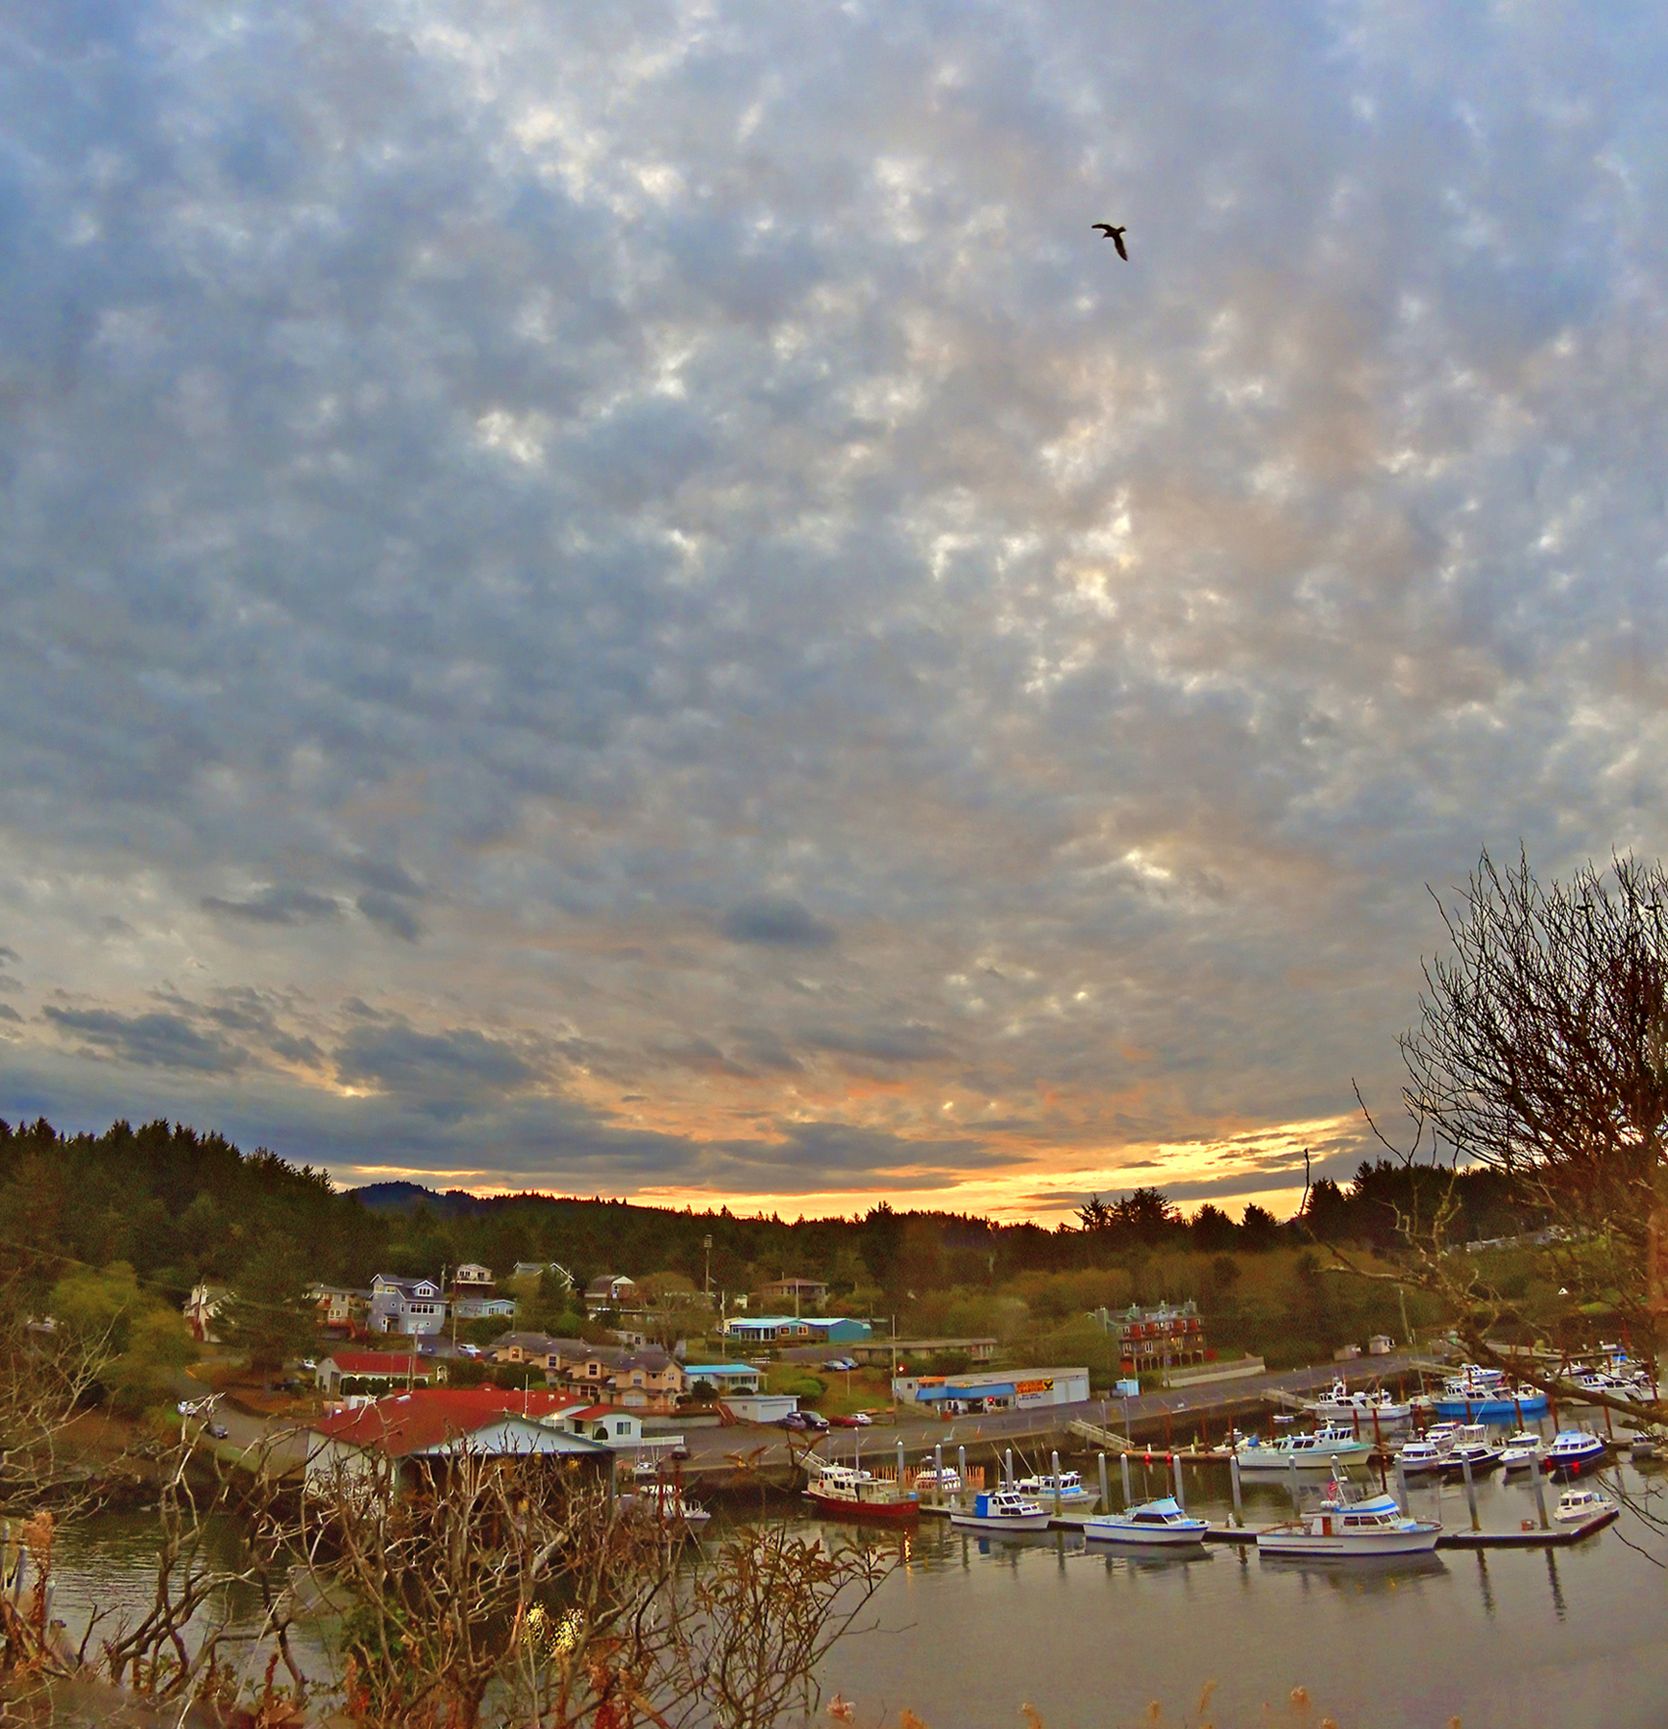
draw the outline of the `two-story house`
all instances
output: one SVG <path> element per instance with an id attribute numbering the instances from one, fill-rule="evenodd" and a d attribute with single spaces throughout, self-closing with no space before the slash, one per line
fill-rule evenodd
<path id="1" fill-rule="evenodd" d="M 679 1362 L 657 1346 L 633 1351 L 590 1345 L 583 1359 L 564 1366 L 562 1373 L 567 1385 L 577 1391 L 588 1391 L 600 1400 L 605 1399 L 628 1410 L 664 1414 L 675 1410 L 678 1397 L 684 1391 L 688 1380 Z"/>
<path id="2" fill-rule="evenodd" d="M 317 1319 L 321 1330 L 340 1337 L 355 1338 L 369 1329 L 370 1295 L 368 1290 L 319 1284 L 309 1287 L 308 1295 L 316 1305 Z"/>
<path id="3" fill-rule="evenodd" d="M 372 1280 L 370 1296 L 370 1331 L 383 1334 L 428 1335 L 441 1333 L 445 1325 L 447 1312 L 445 1296 L 438 1281 L 428 1279 L 406 1279 L 378 1273 Z"/>

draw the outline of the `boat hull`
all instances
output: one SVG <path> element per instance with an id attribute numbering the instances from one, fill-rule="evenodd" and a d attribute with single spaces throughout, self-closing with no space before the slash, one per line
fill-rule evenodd
<path id="1" fill-rule="evenodd" d="M 1430 1553 L 1436 1548 L 1440 1528 L 1431 1527 L 1414 1531 L 1376 1532 L 1359 1535 L 1325 1535 L 1297 1529 L 1258 1532 L 1257 1547 L 1260 1554 L 1343 1561 Z"/>
<path id="2" fill-rule="evenodd" d="M 1286 1475 L 1295 1467 L 1300 1472 L 1331 1472 L 1334 1468 L 1334 1460 L 1343 1465 L 1366 1462 L 1372 1449 L 1365 1443 L 1336 1447 L 1325 1453 L 1282 1453 L 1273 1448 L 1248 1449 L 1237 1454 L 1241 1475 L 1253 1474 Z"/>
<path id="3" fill-rule="evenodd" d="M 826 1517 L 852 1519 L 889 1524 L 913 1523 L 919 1519 L 919 1502 L 912 1498 L 889 1500 L 863 1501 L 843 1496 L 822 1493 L 812 1489 L 807 1491 L 807 1497 L 818 1514 Z"/>
<path id="4" fill-rule="evenodd" d="M 1445 1420 L 1506 1424 L 1546 1414 L 1549 1400 L 1543 1393 L 1516 1399 L 1487 1397 L 1472 1398 L 1440 1396 L 1433 1400 L 1431 1407 L 1436 1415 Z"/>
<path id="5" fill-rule="evenodd" d="M 969 1512 L 951 1512 L 949 1521 L 952 1526 L 987 1533 L 1014 1532 L 1042 1532 L 1048 1529 L 1051 1516 L 1046 1510 L 1035 1514 L 997 1516 L 981 1515 Z"/>
<path id="6" fill-rule="evenodd" d="M 1194 1530 L 1123 1524 L 1113 1520 L 1091 1520 L 1084 1523 L 1083 1534 L 1087 1541 L 1111 1543 L 1147 1549 L 1197 1547 L 1204 1543 L 1205 1529 Z"/>

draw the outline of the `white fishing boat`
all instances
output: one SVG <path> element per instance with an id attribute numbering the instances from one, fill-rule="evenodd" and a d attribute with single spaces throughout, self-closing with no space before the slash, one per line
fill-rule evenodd
<path id="1" fill-rule="evenodd" d="M 1284 1435 L 1265 1442 L 1254 1436 L 1239 1446 L 1236 1453 L 1241 1473 L 1276 1474 L 1296 1469 L 1300 1471 L 1333 1470 L 1335 1459 L 1345 1463 L 1364 1461 L 1372 1451 L 1370 1442 L 1357 1439 L 1350 1430 L 1339 1426 L 1325 1426 L 1311 1433 Z"/>
<path id="2" fill-rule="evenodd" d="M 1535 1431 L 1520 1430 L 1506 1436 L 1502 1445 L 1501 1462 L 1507 1474 L 1522 1470 L 1533 1470 L 1539 1465 L 1543 1456 L 1543 1444 L 1541 1436 Z"/>
<path id="3" fill-rule="evenodd" d="M 949 1522 L 954 1526 L 990 1532 L 1047 1531 L 1051 1515 L 1041 1503 L 1023 1496 L 1010 1487 L 992 1491 L 975 1493 L 969 1506 L 952 1508 Z"/>
<path id="4" fill-rule="evenodd" d="M 1369 1432 L 1375 1420 L 1381 1427 L 1403 1424 L 1411 1418 L 1412 1403 L 1396 1400 L 1382 1388 L 1372 1390 L 1350 1390 L 1340 1378 L 1325 1396 L 1305 1403 L 1305 1409 L 1323 1422 L 1341 1425 L 1359 1424 L 1363 1432 Z"/>
<path id="5" fill-rule="evenodd" d="M 1063 1508 L 1078 1508 L 1091 1505 L 1098 1499 L 1098 1495 L 1084 1486 L 1080 1472 L 1068 1470 L 1056 1474 L 1049 1473 L 1017 1478 L 1011 1486 L 1020 1493 L 1038 1499 L 1051 1509 L 1056 1503 Z"/>
<path id="6" fill-rule="evenodd" d="M 912 1485 L 917 1495 L 932 1498 L 941 1498 L 960 1494 L 964 1486 L 963 1480 L 955 1467 L 945 1466 L 941 1469 L 928 1465 L 915 1471 L 912 1478 Z"/>
<path id="7" fill-rule="evenodd" d="M 1302 1518 L 1266 1529 L 1256 1534 L 1259 1554 L 1333 1560 L 1423 1554 L 1435 1549 L 1442 1527 L 1438 1522 L 1417 1520 L 1405 1515 L 1392 1496 L 1385 1494 L 1353 1499 L 1347 1480 L 1341 1474 L 1328 1485 L 1328 1493 Z"/>
<path id="8" fill-rule="evenodd" d="M 1552 1515 L 1553 1519 L 1565 1523 L 1582 1523 L 1616 1510 L 1616 1504 L 1593 1489 L 1570 1488 L 1564 1491 Z"/>
<path id="9" fill-rule="evenodd" d="M 1209 1527 L 1207 1521 L 1190 1517 L 1173 1497 L 1161 1497 L 1129 1508 L 1122 1512 L 1088 1518 L 1082 1529 L 1087 1540 L 1146 1546 L 1181 1547 L 1202 1544 Z"/>
<path id="10" fill-rule="evenodd" d="M 1476 1423 L 1463 1426 L 1443 1460 L 1440 1469 L 1445 1477 L 1462 1478 L 1468 1465 L 1474 1477 L 1495 1470 L 1502 1462 L 1502 1449 L 1490 1441 L 1485 1424 Z"/>
<path id="11" fill-rule="evenodd" d="M 1398 1465 L 1408 1476 L 1440 1474 L 1446 1456 L 1442 1448 L 1436 1443 L 1427 1439 L 1408 1441 L 1396 1456 Z"/>

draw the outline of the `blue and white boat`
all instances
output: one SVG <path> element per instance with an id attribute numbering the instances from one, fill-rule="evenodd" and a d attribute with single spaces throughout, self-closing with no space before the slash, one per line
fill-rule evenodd
<path id="1" fill-rule="evenodd" d="M 1542 1467 L 1549 1473 L 1569 1477 L 1577 1476 L 1601 1464 L 1607 1452 L 1607 1443 L 1603 1437 L 1583 1429 L 1560 1430 L 1546 1451 Z"/>
<path id="2" fill-rule="evenodd" d="M 1431 1407 L 1440 1418 L 1468 1422 L 1516 1423 L 1521 1426 L 1523 1419 L 1545 1415 L 1549 1405 L 1548 1396 L 1541 1390 L 1524 1385 L 1510 1386 L 1502 1379 L 1466 1379 L 1449 1380 L 1442 1392 L 1431 1401 Z"/>
<path id="3" fill-rule="evenodd" d="M 975 1494 L 970 1506 L 952 1508 L 949 1521 L 954 1526 L 991 1532 L 1004 1531 L 1012 1532 L 1047 1531 L 1051 1515 L 1041 1503 L 1023 1496 L 1010 1487 Z"/>
<path id="4" fill-rule="evenodd" d="M 1180 1547 L 1202 1544 L 1209 1527 L 1207 1521 L 1189 1516 L 1171 1495 L 1135 1505 L 1122 1512 L 1087 1519 L 1082 1529 L 1087 1540 L 1146 1546 Z"/>

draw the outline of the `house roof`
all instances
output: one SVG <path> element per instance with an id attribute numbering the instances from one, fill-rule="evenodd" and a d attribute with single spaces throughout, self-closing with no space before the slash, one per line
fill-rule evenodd
<path id="1" fill-rule="evenodd" d="M 332 1363 L 340 1375 L 405 1375 L 409 1373 L 427 1374 L 431 1372 L 431 1360 L 412 1354 L 369 1351 L 334 1352 L 326 1361 Z"/>
<path id="2" fill-rule="evenodd" d="M 626 1284 L 635 1286 L 636 1281 L 625 1275 L 611 1273 L 597 1276 L 587 1283 L 586 1294 L 600 1294 L 608 1292 L 616 1284 Z"/>
<path id="3" fill-rule="evenodd" d="M 421 1389 L 380 1399 L 373 1403 L 326 1417 L 312 1427 L 315 1433 L 350 1445 L 376 1448 L 395 1458 L 429 1451 L 510 1417 L 538 1426 L 545 1418 L 570 1414 L 578 1408 L 571 1398 L 555 1394 L 491 1388 Z"/>

